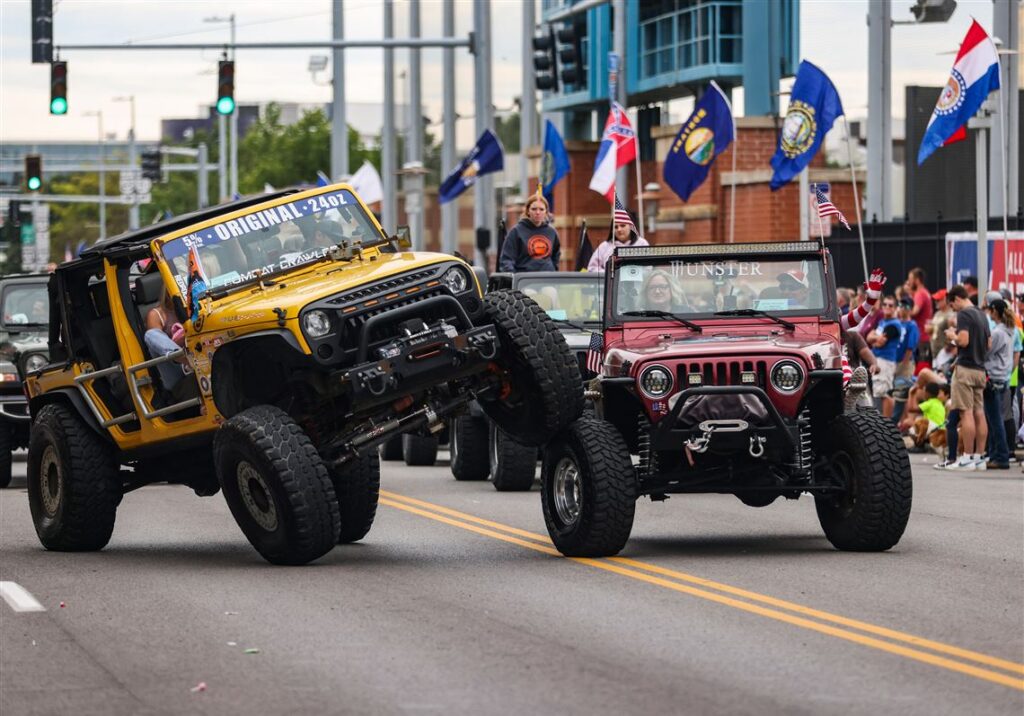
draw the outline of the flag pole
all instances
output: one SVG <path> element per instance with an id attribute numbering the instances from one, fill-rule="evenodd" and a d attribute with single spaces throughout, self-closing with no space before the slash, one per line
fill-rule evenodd
<path id="1" fill-rule="evenodd" d="M 824 247 L 824 233 L 823 222 L 821 214 L 819 202 L 817 198 L 818 184 L 814 183 L 812 186 L 815 192 L 815 200 L 814 204 L 819 226 L 819 239 L 822 247 Z"/>
<path id="2" fill-rule="evenodd" d="M 635 163 L 636 169 L 637 194 L 638 204 L 638 216 L 640 224 L 640 235 L 645 236 L 645 223 L 642 192 L 643 194 L 643 189 L 641 177 L 640 156 L 638 138 L 634 135 L 636 155 Z"/>
<path id="3" fill-rule="evenodd" d="M 734 113 L 729 98 L 715 81 L 711 79 L 710 83 L 713 87 L 720 95 L 725 102 L 728 108 L 732 126 L 733 136 L 731 153 L 732 155 L 731 160 L 730 205 L 729 232 L 728 243 L 734 243 L 735 209 L 736 173 L 738 134 L 736 126 Z"/>
<path id="4" fill-rule="evenodd" d="M 851 175 L 851 181 L 854 195 L 855 205 L 857 212 L 857 223 L 860 246 L 865 277 L 865 281 L 869 277 L 868 266 L 863 231 L 863 218 L 861 209 L 853 158 L 852 145 L 847 118 L 844 113 L 843 118 L 848 150 L 848 159 Z"/>
<path id="5" fill-rule="evenodd" d="M 998 110 L 1000 126 L 1000 143 L 999 152 L 1001 164 L 1002 219 L 1003 223 L 1003 243 L 1004 267 L 1006 287 L 1010 289 L 1010 267 L 1008 257 L 1008 192 L 1007 187 L 1008 181 L 1006 157 L 1008 146 L 1008 138 L 1006 133 L 1004 115 L 1004 94 L 1001 82 L 998 91 Z"/>

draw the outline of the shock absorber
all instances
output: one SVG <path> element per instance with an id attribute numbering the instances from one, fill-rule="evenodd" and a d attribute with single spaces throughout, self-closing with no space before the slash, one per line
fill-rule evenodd
<path id="1" fill-rule="evenodd" d="M 799 414 L 797 423 L 799 437 L 796 454 L 796 461 L 797 475 L 800 479 L 807 480 L 810 478 L 813 459 L 812 440 L 809 410 L 805 407 Z"/>

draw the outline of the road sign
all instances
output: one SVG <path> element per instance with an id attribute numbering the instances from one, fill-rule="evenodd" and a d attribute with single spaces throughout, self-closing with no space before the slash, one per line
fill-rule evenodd
<path id="1" fill-rule="evenodd" d="M 119 190 L 122 195 L 140 194 L 148 194 L 152 188 L 152 182 L 150 179 L 143 177 L 139 170 L 128 170 L 120 172 L 119 179 Z"/>

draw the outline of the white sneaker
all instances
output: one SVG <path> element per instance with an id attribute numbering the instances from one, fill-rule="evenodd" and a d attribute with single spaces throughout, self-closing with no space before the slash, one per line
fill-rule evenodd
<path id="1" fill-rule="evenodd" d="M 957 461 L 945 467 L 945 469 L 955 471 L 974 471 L 978 469 L 978 463 L 965 455 L 960 457 Z"/>

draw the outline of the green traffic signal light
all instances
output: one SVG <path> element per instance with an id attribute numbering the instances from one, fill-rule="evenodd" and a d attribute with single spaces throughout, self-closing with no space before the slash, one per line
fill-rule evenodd
<path id="1" fill-rule="evenodd" d="M 229 115 L 233 113 L 235 108 L 235 102 L 233 98 L 225 96 L 218 99 L 216 107 L 219 114 L 225 115 Z"/>
<path id="2" fill-rule="evenodd" d="M 50 113 L 54 115 L 61 115 L 66 114 L 68 108 L 68 104 L 66 99 L 62 97 L 56 97 L 51 100 L 50 109 Z"/>
<path id="3" fill-rule="evenodd" d="M 37 176 L 33 176 L 28 178 L 27 182 L 27 186 L 29 190 L 36 191 L 41 188 L 41 178 Z"/>

